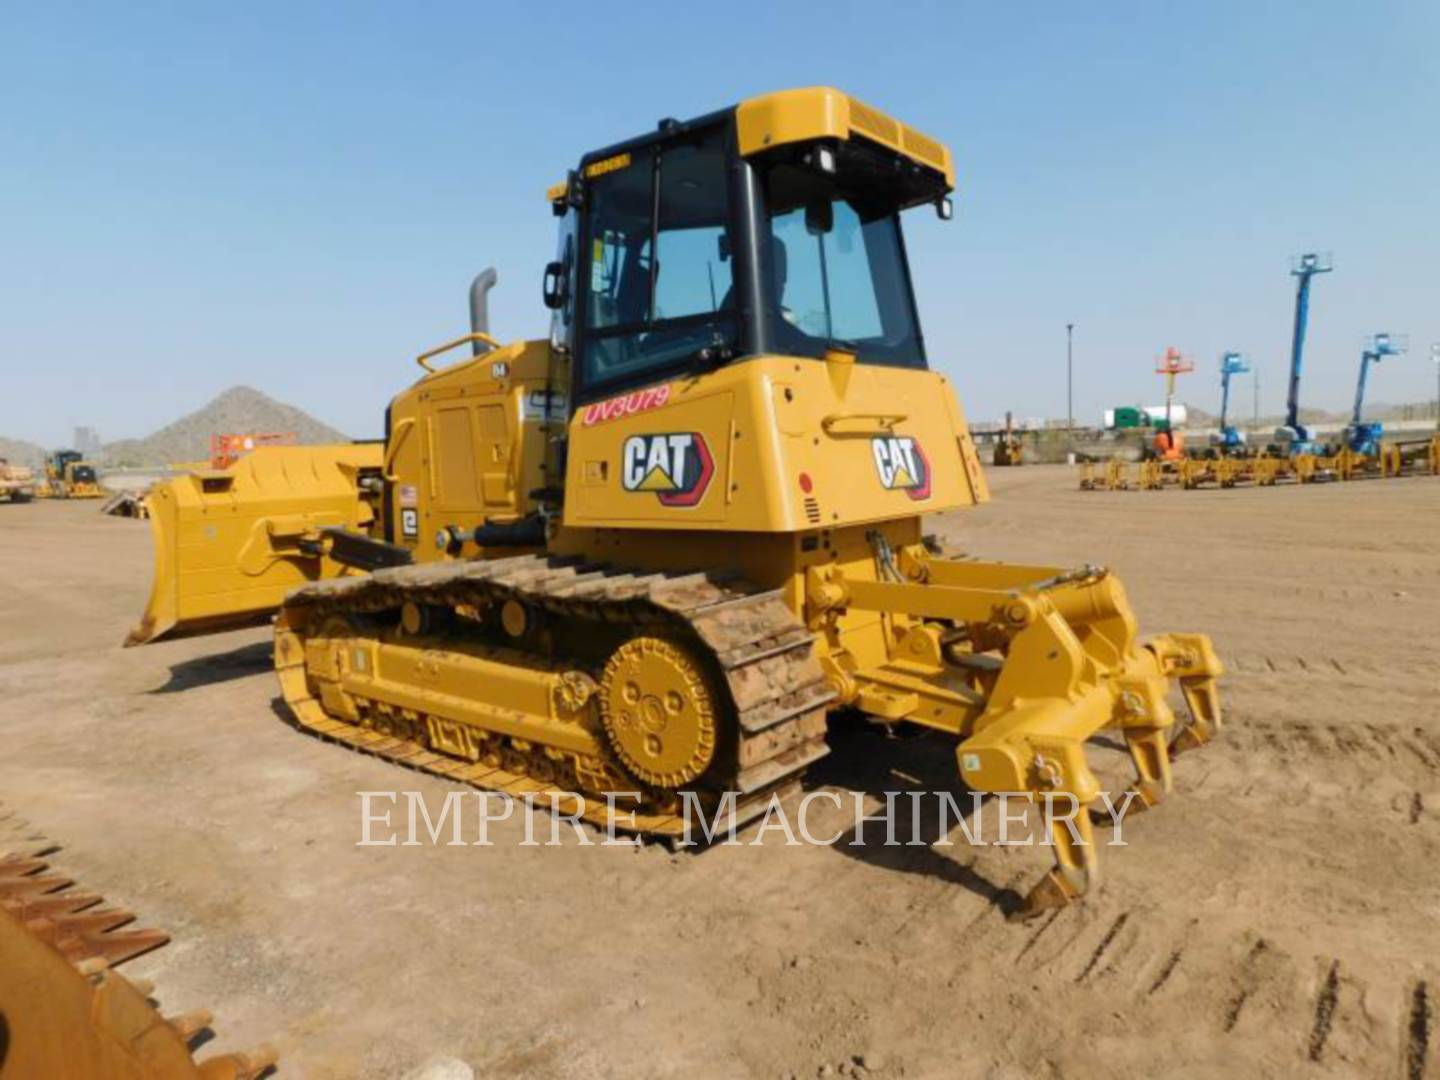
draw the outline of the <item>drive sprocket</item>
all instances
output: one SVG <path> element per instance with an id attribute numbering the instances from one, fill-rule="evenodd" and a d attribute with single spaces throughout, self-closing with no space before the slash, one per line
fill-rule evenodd
<path id="1" fill-rule="evenodd" d="M 598 698 L 601 718 L 611 746 L 628 771 L 640 781 L 662 788 L 674 789 L 698 779 L 715 760 L 721 711 L 710 683 L 696 658 L 674 642 L 651 636 L 638 636 L 621 645 L 609 658 L 602 674 Z"/>

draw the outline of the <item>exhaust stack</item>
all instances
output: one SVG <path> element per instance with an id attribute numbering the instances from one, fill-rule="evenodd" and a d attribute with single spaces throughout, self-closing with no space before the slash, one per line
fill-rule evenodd
<path id="1" fill-rule="evenodd" d="M 494 267 L 487 267 L 478 274 L 471 283 L 469 294 L 470 322 L 472 333 L 489 333 L 488 306 L 488 293 L 498 282 L 498 273 Z M 489 351 L 491 346 L 476 339 L 472 344 L 473 355 L 477 356 Z"/>

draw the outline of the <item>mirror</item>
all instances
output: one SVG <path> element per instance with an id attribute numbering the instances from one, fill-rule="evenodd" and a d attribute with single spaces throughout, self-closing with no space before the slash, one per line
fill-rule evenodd
<path id="1" fill-rule="evenodd" d="M 557 310 L 565 306 L 566 296 L 566 277 L 564 264 L 558 261 L 552 261 L 546 265 L 543 280 L 543 301 L 546 307 L 552 310 Z"/>
<path id="2" fill-rule="evenodd" d="M 944 221 L 949 221 L 953 219 L 954 210 L 952 198 L 946 196 L 942 196 L 936 200 L 935 204 L 937 216 Z"/>
<path id="3" fill-rule="evenodd" d="M 805 223 L 807 231 L 812 235 L 822 235 L 827 234 L 832 230 L 834 222 L 833 205 L 829 199 L 823 198 L 807 202 L 805 208 Z"/>

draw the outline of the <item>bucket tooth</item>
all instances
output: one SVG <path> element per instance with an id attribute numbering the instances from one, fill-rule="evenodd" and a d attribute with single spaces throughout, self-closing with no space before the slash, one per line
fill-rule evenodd
<path id="1" fill-rule="evenodd" d="M 56 892 L 73 884 L 73 880 L 56 874 L 35 873 L 27 875 L 0 876 L 0 898 L 20 898 Z"/>
<path id="2" fill-rule="evenodd" d="M 213 1014 L 205 1009 L 194 1010 L 171 1017 L 164 1018 L 166 1023 L 180 1038 L 188 1043 L 197 1035 L 209 1028 L 213 1020 Z"/>
<path id="3" fill-rule="evenodd" d="M 278 1063 L 279 1055 L 274 1048 L 265 1043 L 253 1050 L 245 1053 L 233 1053 L 205 1059 L 199 1063 L 198 1068 L 201 1080 L 255 1080 Z"/>
<path id="4" fill-rule="evenodd" d="M 60 849 L 58 845 L 28 829 L 17 829 L 0 837 L 0 873 L 4 873 L 4 859 L 13 858 L 21 859 L 45 857 L 53 854 Z"/>
<path id="5" fill-rule="evenodd" d="M 70 935 L 57 941 L 56 946 L 72 963 L 93 958 L 103 959 L 111 968 L 168 943 L 170 939 L 168 933 L 153 929 L 138 930 Z"/>
<path id="6" fill-rule="evenodd" d="M 0 893 L 0 908 L 7 910 L 23 921 L 39 918 L 48 918 L 81 911 L 101 903 L 103 898 L 99 894 L 73 889 L 68 889 L 57 893 L 7 899 Z"/>
<path id="7" fill-rule="evenodd" d="M 58 933 L 62 936 L 101 934 L 117 929 L 134 921 L 136 917 L 134 913 L 120 909 L 104 908 L 75 914 L 62 914 L 51 917 L 50 921 L 56 926 Z"/>
<path id="8" fill-rule="evenodd" d="M 90 978 L 97 978 L 105 974 L 110 968 L 109 963 L 102 957 L 91 957 L 72 963 L 77 973 L 83 977 Z"/>
<path id="9" fill-rule="evenodd" d="M 24 857 L 11 853 L 0 857 L 0 877 L 17 877 L 30 875 L 46 868 L 48 864 L 44 859 L 36 857 Z"/>

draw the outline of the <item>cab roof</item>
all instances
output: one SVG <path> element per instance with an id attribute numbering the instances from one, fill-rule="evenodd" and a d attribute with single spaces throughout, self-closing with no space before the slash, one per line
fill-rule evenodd
<path id="1" fill-rule="evenodd" d="M 945 144 L 833 87 L 813 87 L 778 91 L 748 99 L 733 108 L 710 113 L 687 122 L 662 121 L 657 131 L 588 153 L 581 160 L 582 172 L 654 140 L 667 130 L 702 127 L 735 114 L 740 155 L 749 157 L 783 145 L 829 138 L 844 141 L 857 137 L 871 141 L 943 175 L 947 191 L 955 187 L 955 171 L 951 152 Z M 547 189 L 547 199 L 553 202 L 566 194 L 565 182 Z"/>

